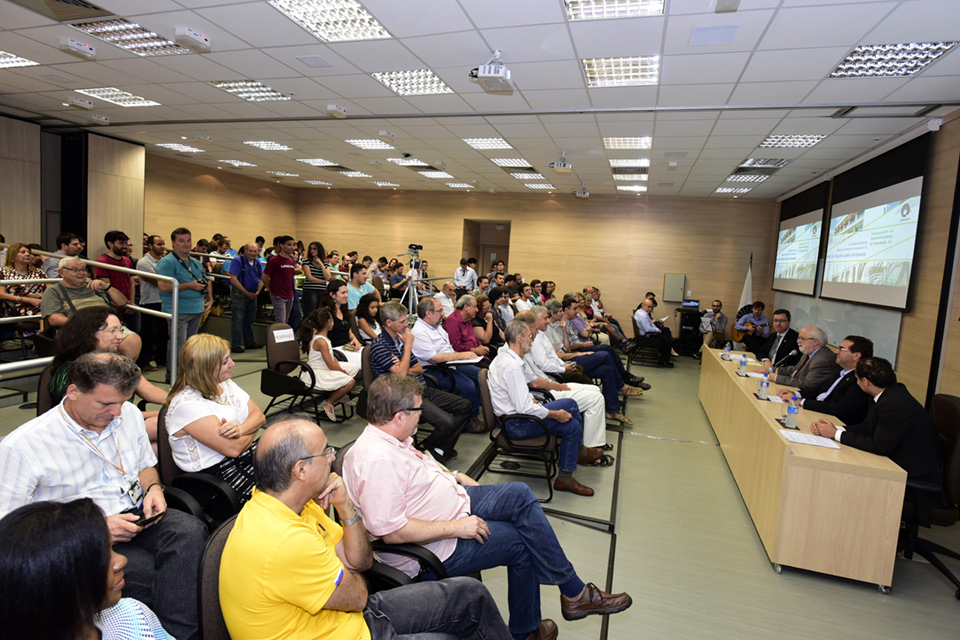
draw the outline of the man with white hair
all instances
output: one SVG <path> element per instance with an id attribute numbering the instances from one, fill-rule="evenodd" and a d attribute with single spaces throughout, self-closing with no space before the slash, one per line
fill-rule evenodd
<path id="1" fill-rule="evenodd" d="M 800 330 L 797 341 L 798 347 L 803 355 L 798 364 L 784 367 L 774 370 L 772 366 L 760 369 L 761 373 L 774 374 L 769 376 L 771 382 L 800 388 L 801 392 L 814 393 L 833 379 L 837 372 L 837 367 L 834 354 L 826 347 L 828 339 L 824 330 L 820 327 L 811 325 Z"/>

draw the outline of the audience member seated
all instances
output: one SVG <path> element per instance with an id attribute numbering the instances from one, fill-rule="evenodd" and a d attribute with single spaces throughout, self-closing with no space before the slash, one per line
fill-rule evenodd
<path id="1" fill-rule="evenodd" d="M 452 281 L 446 281 L 441 287 L 440 291 L 433 296 L 439 301 L 442 306 L 444 316 L 450 316 L 455 310 L 455 306 L 457 298 L 456 289 Z"/>
<path id="2" fill-rule="evenodd" d="M 581 309 L 584 317 L 596 330 L 605 332 L 613 345 L 625 352 L 631 345 L 631 341 L 625 336 L 619 323 L 613 316 L 609 316 L 605 313 L 601 299 L 601 293 L 598 288 L 591 286 L 585 286 L 582 294 Z"/>
<path id="3" fill-rule="evenodd" d="M 534 279 L 530 284 L 531 288 L 531 299 L 535 304 L 542 305 L 543 301 L 542 290 L 542 281 L 538 279 Z"/>
<path id="4" fill-rule="evenodd" d="M 409 279 L 410 280 L 409 276 L 403 276 L 403 264 L 397 263 L 392 266 L 390 273 L 389 283 L 390 291 L 390 298 L 397 300 L 402 298 L 406 290 Z"/>
<path id="5" fill-rule="evenodd" d="M 63 257 L 76 257 L 81 255 L 83 249 L 80 238 L 76 235 L 72 233 L 63 233 L 58 235 L 56 241 L 59 249 L 53 253 L 55 257 L 48 257 L 44 259 L 41 269 L 44 273 L 46 278 L 56 278 L 60 277 L 59 271 L 60 267 L 60 262 Z"/>
<path id="6" fill-rule="evenodd" d="M 728 320 L 728 316 L 722 313 L 722 302 L 718 299 L 712 301 L 711 309 L 702 313 L 699 329 L 702 339 L 702 343 L 700 348 L 697 352 L 693 354 L 693 358 L 700 359 L 703 347 L 718 349 L 722 348 L 725 343 L 725 331 Z"/>
<path id="7" fill-rule="evenodd" d="M 734 325 L 735 330 L 746 332 L 742 340 L 747 350 L 756 354 L 760 357 L 765 357 L 760 355 L 764 350 L 764 345 L 770 333 L 771 325 L 770 320 L 762 314 L 766 306 L 762 301 L 758 300 L 752 304 L 752 313 L 743 315 Z"/>
<path id="8" fill-rule="evenodd" d="M 348 309 L 353 312 L 357 307 L 361 298 L 365 295 L 370 294 L 376 295 L 379 300 L 380 293 L 368 282 L 368 269 L 362 264 L 353 264 L 350 270 L 351 278 L 347 287 L 348 293 Z"/>
<path id="9" fill-rule="evenodd" d="M 408 312 L 403 306 L 395 301 L 384 304 L 381 313 L 384 331 L 370 345 L 370 363 L 375 377 L 391 374 L 413 377 L 423 385 L 423 367 L 412 353 L 413 333 L 408 330 Z M 471 424 L 472 408 L 471 402 L 452 393 L 426 386 L 423 392 L 422 416 L 424 421 L 434 426 L 434 432 L 422 440 L 421 447 L 444 461 L 453 460 L 457 455 L 455 445 L 460 433 Z"/>
<path id="10" fill-rule="evenodd" d="M 668 328 L 659 326 L 652 319 L 651 314 L 653 307 L 653 299 L 647 297 L 636 311 L 634 317 L 640 334 L 647 337 L 656 337 L 659 341 L 660 365 L 666 367 L 672 367 L 674 366 L 670 359 L 673 352 L 673 341 Z"/>
<path id="11" fill-rule="evenodd" d="M 767 366 L 779 367 L 796 365 L 803 355 L 797 346 L 798 333 L 791 326 L 791 315 L 788 309 L 778 309 L 774 311 L 772 323 L 773 329 L 762 346 L 756 354 L 757 358 L 763 362 L 771 364 Z"/>
<path id="12" fill-rule="evenodd" d="M 522 312 L 531 310 L 535 303 L 531 298 L 532 292 L 532 287 L 528 284 L 523 284 L 520 290 L 518 297 L 514 303 L 518 312 Z"/>
<path id="13" fill-rule="evenodd" d="M 467 259 L 461 259 L 459 268 L 454 272 L 453 281 L 459 295 L 463 295 L 467 293 L 472 293 L 477 287 L 477 272 L 469 266 Z"/>
<path id="14" fill-rule="evenodd" d="M 264 414 L 246 392 L 230 378 L 233 365 L 228 342 L 211 334 L 198 334 L 188 339 L 181 355 L 181 366 L 167 399 L 166 429 L 174 460 L 179 468 L 187 472 L 201 472 L 220 478 L 233 487 L 244 502 L 250 498 L 253 486 L 252 460 L 255 454 L 257 434 L 265 423 Z"/>
<path id="15" fill-rule="evenodd" d="M 10 304 L 16 311 L 13 315 L 25 316 L 30 315 L 40 315 L 40 310 L 42 298 L 46 285 L 38 283 L 36 284 L 10 285 L 0 285 L 0 299 Z M 21 243 L 15 243 L 8 248 L 5 264 L 0 271 L 0 279 L 7 280 L 45 279 L 47 276 L 39 269 L 33 266 L 33 255 L 29 247 Z M 42 331 L 42 324 L 38 321 L 34 329 Z M 2 317 L 8 314 L 0 313 Z"/>
<path id="16" fill-rule="evenodd" d="M 478 298 L 480 294 L 486 296 L 486 295 L 491 287 L 489 278 L 486 276 L 479 277 L 477 287 L 474 293 Z"/>
<path id="17" fill-rule="evenodd" d="M 107 282 L 100 280 L 90 280 L 87 276 L 87 271 L 80 259 L 67 257 L 62 259 L 59 271 L 62 281 L 46 289 L 42 295 L 41 310 L 47 328 L 58 328 L 63 326 L 71 315 L 80 309 L 93 306 L 103 306 L 111 308 L 126 304 L 126 298 Z M 120 351 L 125 355 L 135 360 L 139 354 L 141 343 L 140 337 L 128 329 L 124 327 Z"/>
<path id="18" fill-rule="evenodd" d="M 488 347 L 493 351 L 490 357 L 495 357 L 495 351 L 501 347 L 505 341 L 503 331 L 498 324 L 494 315 L 492 305 L 486 295 L 482 294 L 475 297 L 476 302 L 478 306 L 478 312 L 471 321 L 474 330 L 475 336 L 481 344 Z"/>
<path id="19" fill-rule="evenodd" d="M 138 640 L 175 640 L 162 627 L 156 615 L 146 605 L 132 598 L 122 598 L 126 557 L 112 550 L 110 532 L 101 510 L 89 497 L 66 503 L 44 501 L 20 507 L 0 520 L 0 576 L 0 598 L 4 604 L 0 627 L 0 638 Z"/>
<path id="20" fill-rule="evenodd" d="M 336 350 L 346 357 L 348 361 L 359 366 L 361 362 L 361 351 L 363 346 L 351 330 L 349 322 L 349 316 L 350 312 L 347 307 L 348 292 L 347 283 L 341 280 L 332 280 L 329 284 L 321 299 L 321 307 L 330 311 L 334 325 L 327 334 L 331 344 Z"/>
<path id="21" fill-rule="evenodd" d="M 355 378 L 360 372 L 360 366 L 352 362 L 339 362 L 333 355 L 333 348 L 328 336 L 334 325 L 333 315 L 328 308 L 319 308 L 300 326 L 301 349 L 308 354 L 308 364 L 314 375 L 315 389 L 332 392 L 321 404 L 324 412 L 331 421 L 337 422 L 334 405 L 346 397 L 356 384 Z M 300 376 L 304 383 L 309 385 L 312 381 L 306 372 L 302 372 Z"/>
<path id="22" fill-rule="evenodd" d="M 382 329 L 379 322 L 379 312 L 381 301 L 379 297 L 373 294 L 366 294 L 360 300 L 355 314 L 360 340 L 369 342 L 373 340 L 381 333 Z"/>
<path id="23" fill-rule="evenodd" d="M 541 617 L 540 584 L 559 586 L 561 611 L 566 620 L 577 620 L 592 614 L 612 614 L 628 608 L 633 602 L 627 593 L 606 594 L 591 583 L 584 584 L 565 554 L 534 493 L 520 482 L 482 486 L 463 473 L 446 471 L 433 460 L 416 452 L 411 439 L 417 428 L 422 389 L 414 379 L 391 375 L 380 378 L 370 388 L 368 403 L 369 424 L 344 458 L 344 479 L 348 493 L 370 535 L 391 543 L 415 543 L 427 547 L 442 561 L 449 575 L 462 575 L 499 566 L 507 566 L 510 614 L 509 627 L 513 638 L 532 640 L 557 637 L 556 623 Z M 412 576 L 416 573 L 415 565 L 402 557 L 385 555 L 383 559 Z M 501 358 L 512 352 L 504 348 Z"/>
<path id="24" fill-rule="evenodd" d="M 834 353 L 827 346 L 827 335 L 822 328 L 815 326 L 807 326 L 800 330 L 797 341 L 798 349 L 803 355 L 799 363 L 795 365 L 776 368 L 769 366 L 756 370 L 762 373 L 773 374 L 768 377 L 771 382 L 800 388 L 801 392 L 816 393 L 832 380 L 837 372 Z"/>
<path id="25" fill-rule="evenodd" d="M 835 416 L 847 424 L 858 424 L 864 421 L 868 412 L 870 396 L 858 386 L 854 373 L 859 360 L 873 357 L 873 343 L 868 338 L 852 335 L 846 337 L 839 345 L 836 355 L 836 364 L 842 369 L 829 385 L 815 391 L 800 391 L 801 398 L 800 403 L 802 407 Z M 779 396 L 786 401 L 799 392 L 796 390 L 779 390 Z"/>
<path id="26" fill-rule="evenodd" d="M 361 572 L 369 569 L 374 558 L 366 532 L 339 476 L 331 471 L 334 453 L 320 427 L 300 419 L 273 424 L 263 435 L 255 466 L 257 492 L 241 511 L 225 545 L 220 564 L 220 604 L 232 640 L 278 640 L 287 638 L 354 640 L 387 640 L 438 633 L 445 637 L 511 640 L 492 596 L 480 581 L 464 578 L 418 583 L 369 595 Z M 323 510 L 334 508 L 343 524 L 334 523 Z"/>
<path id="27" fill-rule="evenodd" d="M 545 281 L 541 283 L 542 297 L 543 301 L 545 302 L 554 298 L 554 293 L 556 289 L 556 284 L 552 281 Z"/>
<path id="28" fill-rule="evenodd" d="M 476 364 L 482 368 L 488 367 L 490 356 L 495 355 L 495 350 L 483 345 L 477 336 L 473 323 L 479 309 L 476 297 L 466 294 L 458 299 L 454 313 L 447 317 L 442 324 L 448 336 L 452 347 L 455 351 L 468 351 L 485 358 Z"/>
<path id="29" fill-rule="evenodd" d="M 495 279 L 497 274 L 506 275 L 505 270 L 505 263 L 501 260 L 496 260 L 491 266 L 491 271 L 484 276 L 492 283 Z"/>
<path id="30" fill-rule="evenodd" d="M 508 322 L 504 313 L 505 309 L 512 321 L 513 313 L 509 305 L 509 298 L 506 289 L 501 286 L 495 286 L 487 293 L 491 312 L 495 326 L 504 337 L 505 341 L 505 330 Z"/>
<path id="31" fill-rule="evenodd" d="M 22 505 L 48 500 L 66 502 L 88 496 L 104 511 L 115 551 L 128 557 L 125 580 L 128 594 L 152 608 L 170 634 L 179 639 L 188 640 L 199 638 L 197 619 L 197 577 L 199 560 L 207 533 L 206 525 L 186 513 L 167 508 L 155 466 L 158 462 L 149 444 L 140 410 L 126 401 L 140 382 L 141 374 L 133 361 L 116 353 L 96 353 L 80 356 L 70 370 L 69 383 L 63 403 L 21 426 L 0 441 L 0 518 Z M 163 517 L 141 527 L 137 521 L 162 513 Z"/>

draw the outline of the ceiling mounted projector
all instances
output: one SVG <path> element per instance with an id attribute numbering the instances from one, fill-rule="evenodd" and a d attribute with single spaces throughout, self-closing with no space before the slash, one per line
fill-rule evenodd
<path id="1" fill-rule="evenodd" d="M 211 44 L 209 38 L 204 34 L 196 30 L 189 27 L 179 27 L 176 29 L 175 40 L 176 43 L 188 49 L 197 53 L 209 53 L 211 50 Z"/>
<path id="2" fill-rule="evenodd" d="M 566 161 L 565 156 L 565 152 L 561 152 L 561 158 L 554 162 L 549 165 L 555 172 L 564 174 L 572 172 L 572 164 Z"/>
<path id="3" fill-rule="evenodd" d="M 96 50 L 94 46 L 82 42 L 71 37 L 61 37 L 59 40 L 59 49 L 62 51 L 86 60 L 96 60 Z"/>
<path id="4" fill-rule="evenodd" d="M 475 68 L 468 74 L 468 78 L 478 81 L 481 86 L 487 91 L 512 91 L 514 87 L 510 71 L 502 64 L 500 58 L 501 54 L 501 50 L 496 50 L 491 58 L 486 63 Z"/>
<path id="5" fill-rule="evenodd" d="M 577 198 L 586 199 L 590 197 L 590 193 L 586 188 L 584 183 L 582 183 L 579 189 L 575 190 L 573 193 Z"/>

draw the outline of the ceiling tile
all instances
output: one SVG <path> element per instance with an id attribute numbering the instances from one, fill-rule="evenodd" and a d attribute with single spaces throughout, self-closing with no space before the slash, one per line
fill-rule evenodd
<path id="1" fill-rule="evenodd" d="M 799 104 L 803 99 L 817 84 L 816 82 L 791 82 L 739 83 L 729 98 L 729 104 L 750 105 L 780 105 Z"/>
<path id="2" fill-rule="evenodd" d="M 243 5 L 239 12 L 235 6 L 214 7 L 196 10 L 197 14 L 207 19 L 214 24 L 255 47 L 286 46 L 316 43 L 317 38 L 269 4 L 264 2 Z"/>
<path id="3" fill-rule="evenodd" d="M 503 52 L 504 60 L 516 62 L 528 62 L 570 59 L 575 58 L 574 49 L 564 24 L 485 29 L 479 32 L 490 46 Z"/>
<path id="4" fill-rule="evenodd" d="M 397 40 L 377 40 L 357 42 L 344 42 L 332 43 L 328 45 L 330 49 L 366 73 L 381 71 L 392 71 L 418 69 L 424 67 L 424 62 L 414 55 Z"/>
<path id="5" fill-rule="evenodd" d="M 627 19 L 571 21 L 569 26 L 578 58 L 653 55 L 658 55 L 661 50 L 665 22 L 665 18 L 653 16 Z"/>
<path id="6" fill-rule="evenodd" d="M 690 55 L 670 55 L 662 57 L 660 63 L 660 85 L 711 83 L 729 83 L 738 81 L 750 56 L 746 51 L 737 53 L 719 53 L 707 55 L 702 54 Z"/>
<path id="7" fill-rule="evenodd" d="M 698 85 L 671 85 L 661 87 L 658 102 L 660 106 L 716 106 L 725 104 L 735 85 L 731 84 L 700 84 Z"/>
<path id="8" fill-rule="evenodd" d="M 742 82 L 792 81 L 803 80 L 820 80 L 828 77 L 833 70 L 850 51 L 849 46 L 818 49 L 787 49 L 771 51 L 758 51 L 754 53 L 743 75 Z"/>
<path id="9" fill-rule="evenodd" d="M 905 78 L 831 78 L 823 81 L 804 99 L 804 103 L 867 103 L 879 101 L 906 84 L 910 80 Z"/>
<path id="10" fill-rule="evenodd" d="M 774 11 L 751 11 L 722 14 L 672 16 L 668 19 L 668 29 L 663 48 L 664 55 L 679 54 L 707 54 L 740 51 L 753 51 L 773 15 Z M 695 46 L 689 45 L 691 35 L 694 28 L 701 27 L 739 25 L 734 43 L 723 45 Z"/>
<path id="11" fill-rule="evenodd" d="M 760 49 L 776 49 L 810 47 L 825 47 L 851 44 L 859 42 L 888 12 L 896 6 L 897 2 L 873 2 L 866 4 L 838 4 L 812 7 L 781 9 L 772 22 L 759 46 Z"/>
<path id="12" fill-rule="evenodd" d="M 519 2 L 512 0 L 460 0 L 459 4 L 464 7 L 473 23 L 480 29 L 542 23 L 557 23 L 565 20 L 561 7 L 561 3 L 554 0 L 526 0 Z"/>
<path id="13" fill-rule="evenodd" d="M 362 3 L 373 16 L 384 25 L 393 36 L 398 38 L 464 30 L 472 27 L 469 19 L 455 2 L 437 2 L 433 0 L 405 0 L 399 3 L 394 0 L 363 0 Z"/>

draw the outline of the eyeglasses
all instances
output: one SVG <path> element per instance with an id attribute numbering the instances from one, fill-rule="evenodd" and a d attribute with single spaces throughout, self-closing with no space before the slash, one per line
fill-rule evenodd
<path id="1" fill-rule="evenodd" d="M 422 405 L 419 407 L 414 407 L 402 409 L 401 411 L 408 412 L 414 412 L 414 411 L 422 413 L 423 409 Z"/>
<path id="2" fill-rule="evenodd" d="M 87 268 L 80 267 L 82 268 L 70 268 L 64 267 L 60 269 L 63 271 L 67 271 L 77 273 L 85 272 Z"/>
<path id="3" fill-rule="evenodd" d="M 850 349 L 841 346 L 836 349 L 839 351 L 846 352 L 850 352 Z"/>
<path id="4" fill-rule="evenodd" d="M 797 339 L 801 341 L 811 340 L 815 340 L 815 338 L 811 337 L 803 337 L 801 336 Z"/>
<path id="5" fill-rule="evenodd" d="M 109 333 L 115 335 L 123 333 L 122 332 L 122 327 L 117 327 L 113 328 L 103 328 L 98 330 L 104 332 Z"/>
<path id="6" fill-rule="evenodd" d="M 336 450 L 334 446 L 329 446 L 324 449 L 322 453 L 301 458 L 299 460 L 305 461 L 309 460 L 313 458 L 321 457 L 332 456 L 336 454 Z"/>

